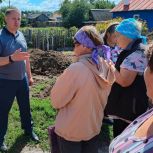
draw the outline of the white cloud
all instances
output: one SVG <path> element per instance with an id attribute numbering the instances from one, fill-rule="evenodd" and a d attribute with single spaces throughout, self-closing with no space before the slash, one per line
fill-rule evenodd
<path id="1" fill-rule="evenodd" d="M 33 10 L 48 11 L 54 11 L 59 9 L 60 8 L 61 0 L 44 0 L 40 3 L 36 5 L 36 4 L 29 3 L 31 2 L 28 0 L 11 0 L 11 5 L 16 7 L 22 10 Z M 4 0 L 6 1 L 2 2 L 0 6 L 8 6 L 9 4 L 9 0 Z"/>
<path id="2" fill-rule="evenodd" d="M 30 0 L 10 0 L 11 4 L 12 5 L 22 10 L 33 10 L 48 11 L 55 11 L 59 9 L 60 8 L 60 4 L 61 4 L 63 0 L 42 0 L 42 2 L 36 5 L 37 4 L 30 3 Z M 9 4 L 9 0 L 4 0 L 6 1 L 3 1 L 0 5 L 1 6 L 8 6 Z M 111 1 L 116 3 L 116 4 L 121 0 L 111 0 Z"/>

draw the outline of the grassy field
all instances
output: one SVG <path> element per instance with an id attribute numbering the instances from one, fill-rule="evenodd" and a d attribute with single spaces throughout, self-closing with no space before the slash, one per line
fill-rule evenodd
<path id="1" fill-rule="evenodd" d="M 13 106 L 9 115 L 9 125 L 6 137 L 6 144 L 8 145 L 9 149 L 9 153 L 20 153 L 24 146 L 36 147 L 40 148 L 45 151 L 48 151 L 49 149 L 48 132 L 47 130 L 48 126 L 54 124 L 56 113 L 56 112 L 51 106 L 49 97 L 42 99 L 41 99 L 31 96 L 31 107 L 32 115 L 34 123 L 34 128 L 35 132 L 39 135 L 40 139 L 40 143 L 38 144 L 33 143 L 35 142 L 30 141 L 24 137 L 23 132 L 23 130 L 21 128 L 19 113 L 18 106 L 15 100 Z M 39 82 L 39 84 L 34 85 L 31 89 L 31 93 L 35 95 L 36 94 L 40 93 L 48 84 L 55 82 L 55 78 L 51 79 L 49 79 Z M 112 137 L 112 129 L 106 125 L 104 125 L 102 129 L 102 134 L 101 139 L 102 145 L 107 145 Z"/>

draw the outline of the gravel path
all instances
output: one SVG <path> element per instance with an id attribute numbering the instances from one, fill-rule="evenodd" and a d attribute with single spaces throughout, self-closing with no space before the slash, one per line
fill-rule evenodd
<path id="1" fill-rule="evenodd" d="M 32 148 L 28 146 L 25 146 L 21 152 L 22 153 L 50 153 L 46 151 L 41 150 L 43 149 L 37 148 Z"/>

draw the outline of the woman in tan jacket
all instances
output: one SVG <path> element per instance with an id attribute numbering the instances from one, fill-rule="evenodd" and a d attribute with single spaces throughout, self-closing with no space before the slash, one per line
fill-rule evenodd
<path id="1" fill-rule="evenodd" d="M 99 34 L 93 26 L 84 26 L 75 34 L 74 39 L 74 53 L 77 58 L 77 62 L 71 64 L 57 80 L 54 86 L 51 91 L 51 99 L 53 107 L 57 109 L 58 111 L 55 124 L 55 132 L 58 136 L 58 141 L 60 148 L 61 153 L 98 153 L 98 136 L 100 132 L 103 118 L 104 114 L 104 110 L 110 90 L 112 83 L 114 82 L 113 67 L 107 62 L 102 58 L 98 56 L 98 52 L 101 47 L 104 50 L 108 48 L 102 45 L 102 41 Z"/>

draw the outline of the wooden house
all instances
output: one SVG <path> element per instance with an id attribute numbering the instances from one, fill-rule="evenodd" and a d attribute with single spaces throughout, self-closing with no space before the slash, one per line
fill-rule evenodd
<path id="1" fill-rule="evenodd" d="M 89 12 L 89 21 L 83 23 L 86 24 L 94 24 L 107 21 L 108 20 L 112 19 L 112 13 L 110 13 L 110 9 L 91 9 Z"/>
<path id="2" fill-rule="evenodd" d="M 151 31 L 153 28 L 153 0 L 123 0 L 115 7 L 110 11 L 113 13 L 113 18 L 120 17 L 125 19 L 128 18 L 134 18 L 139 19 L 145 21 L 146 21 L 149 31 Z"/>

